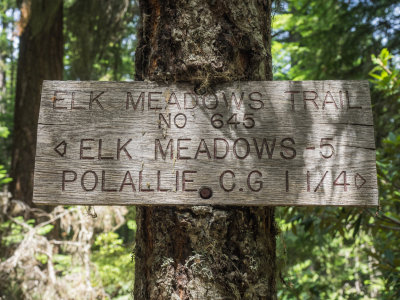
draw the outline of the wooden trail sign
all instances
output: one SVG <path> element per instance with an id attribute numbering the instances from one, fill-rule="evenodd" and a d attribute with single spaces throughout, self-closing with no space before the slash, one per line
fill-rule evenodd
<path id="1" fill-rule="evenodd" d="M 373 124 L 368 81 L 305 81 L 237 82 L 215 86 L 213 94 L 197 95 L 190 84 L 165 85 L 148 82 L 100 82 L 44 81 L 42 92 L 35 169 L 34 204 L 130 205 L 138 204 L 147 205 L 217 204 L 226 205 L 337 205 L 370 206 L 378 204 Z"/>

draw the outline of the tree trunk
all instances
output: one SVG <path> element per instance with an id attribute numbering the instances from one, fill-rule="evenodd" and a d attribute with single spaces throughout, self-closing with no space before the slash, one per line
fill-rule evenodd
<path id="1" fill-rule="evenodd" d="M 22 19 L 21 24 L 23 32 L 20 38 L 20 45 L 17 76 L 15 108 L 13 140 L 13 148 L 11 174 L 13 178 L 12 187 L 13 197 L 32 205 L 33 181 L 33 176 L 36 142 L 38 113 L 39 115 L 41 85 L 43 80 L 62 80 L 63 68 L 63 33 L 62 29 L 63 19 L 62 0 L 32 0 L 23 2 L 21 10 Z"/>
<path id="2" fill-rule="evenodd" d="M 276 269 L 274 209 L 269 207 L 192 206 L 194 207 L 137 207 L 138 231 L 136 245 L 135 299 L 276 299 Z M 270 27 L 271 1 L 250 0 L 246 1 L 217 0 L 203 1 L 198 0 L 176 1 L 148 0 L 140 2 L 141 18 L 136 55 L 136 79 L 173 82 L 184 81 L 193 83 L 199 93 L 207 92 L 213 84 L 226 81 L 245 80 L 272 80 L 272 73 L 270 47 Z"/>
<path id="3" fill-rule="evenodd" d="M 122 39 L 125 30 L 124 26 L 127 19 L 132 15 L 134 11 L 132 1 L 126 0 L 75 0 L 71 6 L 66 9 L 66 27 L 69 34 L 69 53 L 71 53 L 70 62 L 69 75 L 72 79 L 87 80 L 98 80 L 100 75 L 104 75 L 96 69 L 95 64 L 99 64 L 103 58 L 112 61 L 109 53 L 112 48 L 110 45 L 115 43 Z"/>

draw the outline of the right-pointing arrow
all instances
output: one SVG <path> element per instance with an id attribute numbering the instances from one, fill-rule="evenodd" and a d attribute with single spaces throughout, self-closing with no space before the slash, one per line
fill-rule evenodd
<path id="1" fill-rule="evenodd" d="M 357 188 L 358 189 L 359 189 L 366 183 L 366 179 L 365 179 L 358 173 L 356 173 L 355 178 L 355 184 Z M 362 181 L 361 185 L 360 182 L 358 181 L 362 180 Z"/>
<path id="2" fill-rule="evenodd" d="M 55 147 L 54 150 L 62 157 L 66 154 L 66 150 L 67 144 L 65 141 L 63 141 Z M 62 152 L 58 149 L 62 147 L 63 147 Z"/>

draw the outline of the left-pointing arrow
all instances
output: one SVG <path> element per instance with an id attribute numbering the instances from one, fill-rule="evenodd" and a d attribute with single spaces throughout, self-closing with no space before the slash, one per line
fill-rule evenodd
<path id="1" fill-rule="evenodd" d="M 62 157 L 66 154 L 66 150 L 67 144 L 65 141 L 63 141 L 55 147 L 54 150 Z M 63 151 L 60 151 L 61 150 Z"/>

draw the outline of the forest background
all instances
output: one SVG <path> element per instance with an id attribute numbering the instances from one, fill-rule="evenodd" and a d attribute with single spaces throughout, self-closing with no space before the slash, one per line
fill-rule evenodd
<path id="1" fill-rule="evenodd" d="M 277 254 L 279 269 L 279 299 L 400 299 L 400 2 L 384 0 L 299 0 L 275 2 L 273 20 L 273 58 L 274 80 L 296 80 L 361 79 L 370 81 L 374 118 L 380 205 L 378 209 L 317 207 L 311 208 L 282 207 L 276 212 L 279 229 Z M 25 80 L 34 79 L 38 71 L 35 62 L 23 48 L 23 38 L 31 44 L 37 42 L 36 37 L 47 30 L 47 20 L 54 18 L 61 24 L 62 33 L 53 37 L 62 47 L 62 67 L 59 77 L 64 80 L 90 80 L 123 81 L 133 80 L 138 6 L 134 0 L 54 0 L 60 5 L 56 10 L 37 10 L 34 6 L 44 0 L 0 0 L 0 190 L 0 299 L 81 299 L 83 294 L 92 299 L 130 299 L 134 279 L 135 207 L 34 207 L 9 193 L 13 178 L 18 176 L 12 163 L 13 145 L 20 141 L 18 134 L 19 123 L 26 121 L 16 117 L 16 95 L 23 93 L 17 79 L 23 72 Z M 43 40 L 38 47 L 52 47 L 51 41 Z M 28 24 L 31 19 L 43 20 L 32 26 Z M 24 61 L 24 66 L 18 68 L 18 59 Z"/>

